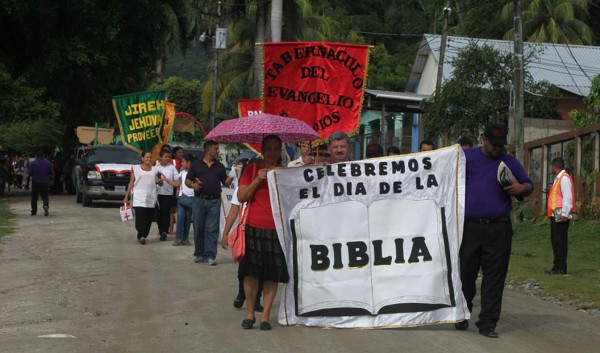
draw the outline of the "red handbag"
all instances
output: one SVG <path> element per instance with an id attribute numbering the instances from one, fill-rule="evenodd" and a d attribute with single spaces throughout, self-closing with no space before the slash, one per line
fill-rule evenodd
<path id="1" fill-rule="evenodd" d="M 240 221 L 234 230 L 229 233 L 228 240 L 229 245 L 232 251 L 232 255 L 234 262 L 238 262 L 244 257 L 245 253 L 245 231 L 246 221 L 248 213 L 248 206 L 250 206 L 246 204 L 242 206 L 242 213 Z"/>

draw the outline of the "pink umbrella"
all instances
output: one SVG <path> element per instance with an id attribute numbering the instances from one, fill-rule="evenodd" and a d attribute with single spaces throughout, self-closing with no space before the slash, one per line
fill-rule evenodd
<path id="1" fill-rule="evenodd" d="M 279 136 L 284 143 L 297 143 L 308 140 L 315 140 L 320 137 L 309 125 L 304 122 L 294 118 L 285 117 L 263 113 L 246 117 L 226 120 L 222 122 L 206 135 L 205 139 L 223 143 L 261 143 L 263 139 L 266 135 L 273 134 Z"/>

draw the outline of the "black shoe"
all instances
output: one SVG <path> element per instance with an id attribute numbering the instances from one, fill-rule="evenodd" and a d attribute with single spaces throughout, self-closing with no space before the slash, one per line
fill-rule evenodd
<path id="1" fill-rule="evenodd" d="M 552 269 L 550 270 L 545 270 L 546 275 L 547 274 L 554 275 L 565 275 L 566 273 L 566 271 L 560 270 Z"/>
<path id="2" fill-rule="evenodd" d="M 267 331 L 272 329 L 271 325 L 268 321 L 264 321 L 260 323 L 260 330 Z"/>
<path id="3" fill-rule="evenodd" d="M 245 295 L 243 292 L 239 292 L 235 299 L 233 303 L 234 308 L 236 308 L 238 309 L 242 307 L 244 303 L 245 299 Z"/>
<path id="4" fill-rule="evenodd" d="M 161 232 L 160 235 L 159 239 L 161 240 L 159 241 L 165 241 L 167 238 L 167 233 L 165 232 Z"/>
<path id="5" fill-rule="evenodd" d="M 204 257 L 202 256 L 196 256 L 194 260 L 194 263 L 204 263 L 205 261 Z"/>
<path id="6" fill-rule="evenodd" d="M 491 326 L 485 326 L 487 327 L 479 328 L 479 333 L 484 336 L 490 338 L 498 338 L 499 336 L 497 332 L 495 331 L 495 327 Z"/>
<path id="7" fill-rule="evenodd" d="M 256 322 L 255 318 L 253 319 L 244 319 L 241 324 L 242 328 L 247 329 L 252 329 L 255 322 Z"/>
<path id="8" fill-rule="evenodd" d="M 261 305 L 259 300 L 258 300 L 255 302 L 254 309 L 257 312 L 263 312 L 264 309 L 262 305 Z"/>
<path id="9" fill-rule="evenodd" d="M 31 212 L 31 216 L 36 216 L 36 212 Z"/>
<path id="10" fill-rule="evenodd" d="M 464 331 L 468 329 L 469 325 L 469 321 L 467 320 L 462 320 L 462 321 L 455 323 L 454 326 L 456 330 L 460 330 Z"/>
<path id="11" fill-rule="evenodd" d="M 44 212 L 44 216 L 48 216 L 49 214 L 49 207 L 47 206 L 43 206 Z"/>

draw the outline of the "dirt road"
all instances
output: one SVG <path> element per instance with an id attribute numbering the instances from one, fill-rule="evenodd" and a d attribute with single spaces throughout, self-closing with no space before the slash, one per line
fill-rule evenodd
<path id="1" fill-rule="evenodd" d="M 4 353 L 23 352 L 116 352 L 162 352 L 329 352 L 524 352 L 597 352 L 600 345 L 600 319 L 574 310 L 508 290 L 505 295 L 502 319 L 498 325 L 499 339 L 489 339 L 478 334 L 473 324 L 467 332 L 456 331 L 451 324 L 423 327 L 381 330 L 344 330 L 278 326 L 273 316 L 274 331 L 244 330 L 239 326 L 244 313 L 231 307 L 237 290 L 236 269 L 228 253 L 221 251 L 218 257 L 219 265 L 193 264 L 193 247 L 172 247 L 170 241 L 160 242 L 154 237 L 145 247 L 136 243 L 133 223 L 120 223 L 117 204 L 95 204 L 93 208 L 83 208 L 70 196 L 51 197 L 50 217 L 30 217 L 28 196 L 13 197 L 8 200 L 17 216 L 18 230 L 14 235 L 4 238 L 0 247 L 0 351 Z M 152 235 L 157 230 L 153 224 Z"/>

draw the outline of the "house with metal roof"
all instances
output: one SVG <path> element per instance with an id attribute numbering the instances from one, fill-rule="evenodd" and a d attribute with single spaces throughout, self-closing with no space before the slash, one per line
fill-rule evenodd
<path id="1" fill-rule="evenodd" d="M 525 66 L 526 70 L 536 82 L 546 81 L 560 89 L 561 97 L 557 106 L 557 111 L 563 120 L 525 119 L 526 139 L 531 140 L 568 131 L 573 127 L 567 115 L 571 110 L 585 108 L 582 99 L 590 93 L 592 79 L 600 73 L 600 47 L 588 46 L 524 42 L 524 54 L 527 59 Z M 440 53 L 441 35 L 425 34 L 419 49 L 405 90 L 429 98 L 435 91 Z M 442 82 L 451 78 L 454 70 L 453 63 L 462 50 L 472 43 L 479 45 L 487 45 L 503 53 L 513 54 L 514 50 L 514 45 L 512 41 L 448 36 L 443 68 Z"/>
<path id="2" fill-rule="evenodd" d="M 593 198 L 594 207 L 600 211 L 600 183 L 595 181 L 586 184 L 581 171 L 586 168 L 597 172 L 600 168 L 600 123 L 574 130 L 568 114 L 572 109 L 584 109 L 583 98 L 590 93 L 593 78 L 600 74 L 600 46 L 587 46 L 524 42 L 524 53 L 526 60 L 525 69 L 536 82 L 546 81 L 560 90 L 561 98 L 558 103 L 557 111 L 563 120 L 550 120 L 525 117 L 525 167 L 534 183 L 534 192 L 531 199 L 544 200 L 544 191 L 552 184 L 553 176 L 550 170 L 550 163 L 553 158 L 562 157 L 572 172 L 579 199 Z M 427 99 L 435 92 L 440 53 L 441 35 L 429 35 L 424 35 L 419 49 L 405 90 Z M 448 36 L 445 53 L 442 78 L 442 82 L 453 77 L 453 62 L 462 50 L 472 43 L 479 45 L 486 44 L 503 53 L 514 53 L 513 41 L 496 40 Z"/>

